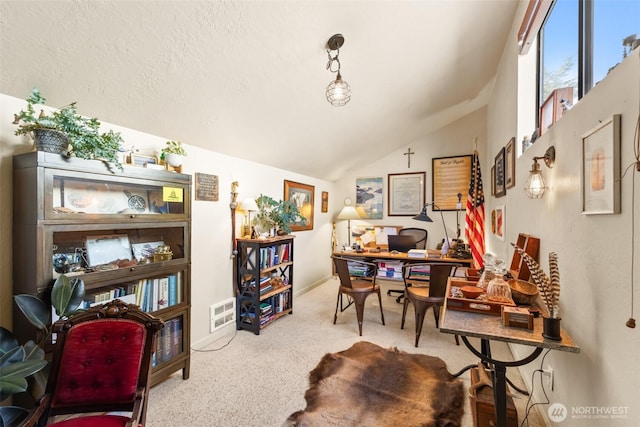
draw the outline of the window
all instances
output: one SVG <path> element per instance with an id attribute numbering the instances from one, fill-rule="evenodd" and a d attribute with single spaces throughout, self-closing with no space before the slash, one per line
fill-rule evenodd
<path id="1" fill-rule="evenodd" d="M 586 94 L 591 88 L 605 77 L 610 70 L 626 57 L 633 47 L 639 44 L 636 40 L 636 36 L 640 35 L 640 0 L 554 0 L 539 32 L 538 71 L 538 108 L 544 102 L 554 89 L 573 86 L 573 103 Z"/>

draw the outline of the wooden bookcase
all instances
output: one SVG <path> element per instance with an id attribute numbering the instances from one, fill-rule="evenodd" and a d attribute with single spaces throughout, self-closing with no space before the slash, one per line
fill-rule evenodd
<path id="1" fill-rule="evenodd" d="M 237 293 L 236 310 L 237 329 L 243 329 L 253 331 L 257 336 L 262 329 L 277 319 L 287 314 L 292 314 L 293 302 L 293 276 L 294 254 L 293 235 L 263 239 L 237 239 L 236 276 Z"/>
<path id="2" fill-rule="evenodd" d="M 152 386 L 181 368 L 184 380 L 190 376 L 190 295 L 191 175 L 124 165 L 124 171 L 110 170 L 104 162 L 74 158 L 43 152 L 31 152 L 13 157 L 14 252 L 13 257 L 14 293 L 33 294 L 48 301 L 52 284 L 60 274 L 80 277 L 85 283 L 85 306 L 116 298 L 136 304 L 165 322 L 165 328 L 159 332 L 151 379 Z M 20 310 L 14 309 L 14 331 L 21 341 L 37 337 L 37 331 L 24 319 Z M 157 246 L 163 246 L 172 255 L 155 253 Z M 45 343 L 46 351 L 51 344 Z"/>

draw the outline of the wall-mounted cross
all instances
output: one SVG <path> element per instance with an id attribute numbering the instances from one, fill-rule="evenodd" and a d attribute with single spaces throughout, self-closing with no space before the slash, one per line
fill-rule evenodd
<path id="1" fill-rule="evenodd" d="M 408 151 L 405 153 L 402 154 L 409 156 L 408 157 L 408 168 L 410 168 L 410 156 L 416 153 L 414 152 L 412 152 L 410 147 L 409 149 L 408 147 Z"/>

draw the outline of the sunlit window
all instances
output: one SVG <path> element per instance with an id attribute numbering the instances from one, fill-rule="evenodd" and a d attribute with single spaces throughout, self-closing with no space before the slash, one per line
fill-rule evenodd
<path id="1" fill-rule="evenodd" d="M 555 88 L 573 87 L 573 104 L 600 81 L 636 47 L 640 44 L 636 39 L 640 34 L 640 0 L 555 0 L 539 32 L 539 76 L 538 107 L 544 102 Z"/>

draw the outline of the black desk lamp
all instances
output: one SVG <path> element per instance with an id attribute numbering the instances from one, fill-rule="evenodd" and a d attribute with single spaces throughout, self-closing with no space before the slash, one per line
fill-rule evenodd
<path id="1" fill-rule="evenodd" d="M 434 202 L 430 202 L 425 204 L 420 213 L 416 216 L 411 219 L 428 222 L 433 222 L 433 219 L 428 216 L 427 211 L 427 207 L 431 205 L 436 208 L 440 209 Z M 448 234 L 446 230 L 446 226 L 443 214 L 441 209 L 440 212 L 446 240 L 448 249 L 450 248 L 451 243 L 448 237 Z"/>

